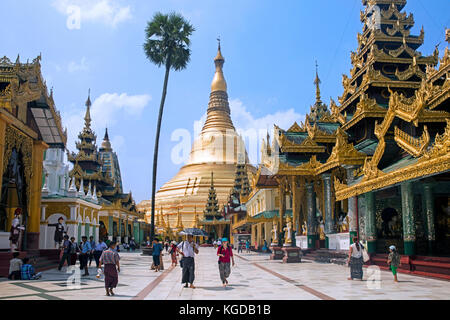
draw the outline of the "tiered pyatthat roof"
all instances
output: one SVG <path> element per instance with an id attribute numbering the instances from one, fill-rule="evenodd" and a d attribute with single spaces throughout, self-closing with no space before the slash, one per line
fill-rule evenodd
<path id="1" fill-rule="evenodd" d="M 365 164 L 366 172 L 377 172 L 377 166 L 384 167 L 390 164 L 393 158 L 398 157 L 400 147 L 391 139 L 384 139 L 387 132 L 393 132 L 400 119 L 396 115 L 405 114 L 404 120 L 409 123 L 413 120 L 417 126 L 418 122 L 437 121 L 445 121 L 445 115 L 428 110 L 421 110 L 416 119 L 412 119 L 410 114 L 390 108 L 392 98 L 397 94 L 407 99 L 412 99 L 415 95 L 415 90 L 419 89 L 426 78 L 427 68 L 437 65 L 439 56 L 437 48 L 432 56 L 424 56 L 417 50 L 422 44 L 424 40 L 424 34 L 423 27 L 419 36 L 411 35 L 410 30 L 414 25 L 413 14 L 408 15 L 402 11 L 407 1 L 384 0 L 362 1 L 366 8 L 361 14 L 361 20 L 364 24 L 362 34 L 358 34 L 358 52 L 352 52 L 351 57 L 353 68 L 350 72 L 350 77 L 343 75 L 343 81 L 344 93 L 339 97 L 340 107 L 332 100 L 330 106 L 333 116 L 342 126 L 356 150 L 371 156 L 370 165 Z"/>
<path id="2" fill-rule="evenodd" d="M 305 123 L 294 123 L 287 131 L 275 126 L 274 141 L 273 146 L 267 150 L 278 150 L 278 153 L 273 153 L 272 157 L 267 155 L 262 156 L 266 160 L 264 164 L 267 168 L 273 167 L 273 163 L 277 163 L 276 168 L 278 175 L 284 172 L 300 170 L 297 174 L 304 175 L 313 175 L 316 168 L 327 161 L 331 154 L 331 150 L 336 140 L 336 131 L 340 125 L 332 116 L 326 105 L 321 101 L 320 84 L 321 83 L 316 65 L 316 75 L 314 83 L 316 88 L 316 99 L 315 103 L 311 108 L 311 112 L 306 116 Z M 264 146 L 269 145 L 265 141 Z M 278 157 L 277 159 L 273 159 L 273 156 Z"/>
<path id="3" fill-rule="evenodd" d="M 329 117 L 330 115 L 326 104 L 324 104 L 321 100 L 321 94 L 320 87 L 321 81 L 319 77 L 318 70 L 318 65 L 316 61 L 316 77 L 314 83 L 316 87 L 316 99 L 315 103 L 311 108 L 309 115 L 307 115 L 306 120 L 307 123 L 314 123 L 318 122 L 325 117 Z"/>
<path id="4" fill-rule="evenodd" d="M 136 212 L 136 205 L 131 193 L 123 193 L 122 188 L 122 182 L 117 154 L 113 152 L 109 139 L 108 131 L 106 130 L 105 137 L 99 152 L 97 149 L 96 141 L 97 137 L 91 127 L 92 120 L 90 111 L 92 106 L 89 89 L 88 97 L 86 103 L 85 123 L 83 129 L 78 136 L 80 140 L 75 144 L 78 150 L 77 154 L 68 152 L 68 160 L 73 163 L 74 167 L 69 173 L 70 177 L 75 179 L 76 188 L 81 188 L 82 185 L 84 189 L 90 184 L 97 192 L 97 196 L 101 203 L 105 203 L 130 212 Z"/>
<path id="5" fill-rule="evenodd" d="M 209 221 L 222 218 L 222 216 L 219 211 L 219 207 L 216 192 L 214 185 L 214 174 L 215 173 L 211 172 L 211 184 L 205 209 L 204 212 L 204 216 L 205 220 Z"/>
<path id="6" fill-rule="evenodd" d="M 119 193 L 123 193 L 123 187 L 120 168 L 119 162 L 117 154 L 113 150 L 109 139 L 108 130 L 107 128 L 105 134 L 102 144 L 101 148 L 99 150 L 100 159 L 102 160 L 102 171 L 105 175 L 107 177 L 111 178 L 114 182 L 112 187 L 106 188 L 105 192 L 108 194 L 108 192 L 114 192 L 117 188 Z"/>
<path id="7" fill-rule="evenodd" d="M 436 175 L 450 170 L 450 55 L 447 47 L 438 69 L 428 66 L 424 73 L 424 77 L 419 83 L 419 87 L 410 94 L 405 90 L 395 90 L 388 87 L 389 97 L 384 113 L 380 115 L 381 120 L 374 123 L 372 128 L 373 136 L 369 130 L 367 137 L 355 147 L 366 153 L 371 139 L 375 146 L 371 148 L 371 157 L 367 157 L 363 166 L 357 171 L 355 179 L 349 185 L 339 180 L 335 180 L 336 198 L 339 200 L 396 184 L 405 181 L 427 176 Z M 371 92 L 363 96 L 366 108 L 359 107 L 360 111 L 369 108 L 380 107 L 375 96 L 371 99 L 367 97 Z"/>
<path id="8" fill-rule="evenodd" d="M 410 35 L 410 30 L 414 25 L 414 20 L 412 14 L 408 15 L 401 12 L 407 1 L 382 0 L 362 1 L 366 7 L 365 11 L 361 12 L 361 20 L 364 24 L 362 34 L 358 34 L 358 48 L 356 52 L 352 52 L 351 57 L 353 68 L 350 72 L 350 77 L 344 74 L 343 79 L 344 94 L 338 99 L 341 106 L 337 106 L 333 100 L 330 106 L 334 116 L 343 126 L 345 130 L 355 127 L 354 131 L 362 131 L 358 125 L 363 118 L 383 118 L 386 112 L 390 94 L 388 87 L 395 91 L 400 91 L 409 96 L 413 95 L 413 91 L 419 88 L 421 80 L 425 78 L 427 65 L 437 66 L 438 60 L 438 53 L 437 48 L 432 56 L 423 56 L 417 49 L 423 44 L 424 38 L 423 27 L 419 36 Z"/>

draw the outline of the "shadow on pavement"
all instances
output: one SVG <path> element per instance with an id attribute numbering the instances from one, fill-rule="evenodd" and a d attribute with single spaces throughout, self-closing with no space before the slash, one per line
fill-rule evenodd
<path id="1" fill-rule="evenodd" d="M 197 289 L 201 289 L 211 291 L 220 291 L 229 290 L 233 290 L 235 289 L 230 286 L 229 286 L 226 288 L 223 287 L 223 286 L 220 286 L 216 287 L 196 287 Z"/>

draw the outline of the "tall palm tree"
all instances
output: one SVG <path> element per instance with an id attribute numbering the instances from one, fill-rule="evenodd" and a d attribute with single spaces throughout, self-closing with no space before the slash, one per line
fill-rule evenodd
<path id="1" fill-rule="evenodd" d="M 174 13 L 167 15 L 157 12 L 148 24 L 146 30 L 146 41 L 144 44 L 144 50 L 148 59 L 159 67 L 164 66 L 166 70 L 162 96 L 161 100 L 157 125 L 154 153 L 152 184 L 151 215 L 151 239 L 154 239 L 155 229 L 154 223 L 155 221 L 155 201 L 156 187 L 157 167 L 160 132 L 164 106 L 166 98 L 169 75 L 171 69 L 178 71 L 185 69 L 190 60 L 190 37 L 196 29 L 180 14 Z"/>

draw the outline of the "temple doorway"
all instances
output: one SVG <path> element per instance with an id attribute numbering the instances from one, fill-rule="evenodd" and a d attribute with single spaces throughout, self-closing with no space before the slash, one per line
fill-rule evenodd
<path id="1" fill-rule="evenodd" d="M 2 182 L 0 206 L 0 233 L 9 234 L 11 223 L 14 217 L 14 213 L 17 208 L 21 208 L 22 214 L 19 221 L 21 225 L 27 226 L 28 215 L 27 208 L 27 196 L 26 192 L 27 188 L 24 173 L 23 154 L 15 148 L 13 147 L 7 168 L 4 173 Z M 26 234 L 27 230 L 22 234 L 18 244 L 19 250 L 26 250 Z M 3 243 L 3 236 L 0 249 L 5 249 L 9 248 L 9 235 L 6 239 L 6 243 Z"/>
<path id="2" fill-rule="evenodd" d="M 396 208 L 390 207 L 386 207 L 377 213 L 376 219 L 377 237 L 377 253 L 383 254 L 388 253 L 387 248 L 392 245 L 395 245 L 399 252 L 403 253 L 403 239 L 402 216 Z"/>
<path id="3" fill-rule="evenodd" d="M 450 256 L 450 198 L 447 194 L 447 196 L 436 196 L 435 201 L 435 242 L 434 255 L 441 256 Z"/>

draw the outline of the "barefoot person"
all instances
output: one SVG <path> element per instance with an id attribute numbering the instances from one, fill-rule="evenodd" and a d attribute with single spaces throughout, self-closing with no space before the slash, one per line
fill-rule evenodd
<path id="1" fill-rule="evenodd" d="M 230 276 L 231 271 L 230 260 L 232 261 L 232 265 L 234 266 L 235 264 L 232 250 L 230 246 L 228 244 L 228 239 L 223 237 L 222 241 L 222 245 L 218 249 L 217 254 L 219 257 L 219 262 L 218 260 L 220 276 L 223 285 L 225 288 L 228 284 L 227 278 Z"/>
<path id="2" fill-rule="evenodd" d="M 177 266 L 177 254 L 178 256 L 177 250 L 177 246 L 175 241 L 172 241 L 171 246 L 171 248 L 169 252 L 171 256 L 172 262 L 172 266 Z"/>
<path id="3" fill-rule="evenodd" d="M 55 227 L 54 239 L 55 247 L 55 248 L 59 249 L 61 245 L 61 243 L 64 239 L 64 234 L 67 234 L 63 225 L 64 219 L 65 218 L 61 217 L 58 220 L 58 222 L 54 224 L 48 224 L 49 227 Z"/>
<path id="4" fill-rule="evenodd" d="M 354 237 L 353 240 L 354 243 L 350 246 L 349 256 L 347 261 L 350 268 L 351 276 L 347 279 L 350 280 L 357 279 L 362 280 L 363 278 L 363 267 L 364 263 L 362 250 L 364 249 L 360 242 L 359 242 L 357 237 Z"/>
<path id="5" fill-rule="evenodd" d="M 25 230 L 24 225 L 23 227 L 20 223 L 20 219 L 22 214 L 22 209 L 20 208 L 15 209 L 14 218 L 12 221 L 9 240 L 10 240 L 10 248 L 11 252 L 18 251 L 20 251 L 21 243 L 20 243 L 22 233 L 23 235 L 23 230 Z"/>
<path id="6" fill-rule="evenodd" d="M 198 254 L 199 250 L 199 246 L 193 240 L 193 236 L 188 234 L 188 240 L 180 243 L 177 247 L 178 251 L 182 256 L 180 263 L 182 266 L 182 284 L 185 284 L 186 289 L 190 283 L 190 288 L 195 289 L 195 287 L 193 284 L 195 277 L 195 259 L 194 261 L 195 254 Z"/>
<path id="7" fill-rule="evenodd" d="M 394 282 L 398 283 L 397 273 L 397 269 L 400 264 L 400 256 L 397 251 L 395 245 L 394 247 L 393 245 L 389 247 L 390 252 L 388 258 L 387 263 L 389 266 L 394 276 Z"/>
<path id="8" fill-rule="evenodd" d="M 109 248 L 103 252 L 100 258 L 100 266 L 104 265 L 104 271 L 103 271 L 105 278 L 105 283 L 106 295 L 108 296 L 112 295 L 113 296 L 115 295 L 113 291 L 118 285 L 118 272 L 120 272 L 120 257 L 118 253 L 114 250 L 116 246 L 116 242 L 111 242 Z"/>
<path id="9" fill-rule="evenodd" d="M 153 241 L 153 249 L 152 253 L 153 259 L 153 267 L 154 265 L 155 272 L 159 272 L 161 268 L 161 257 L 163 249 L 163 247 L 158 238 L 155 238 Z"/>

